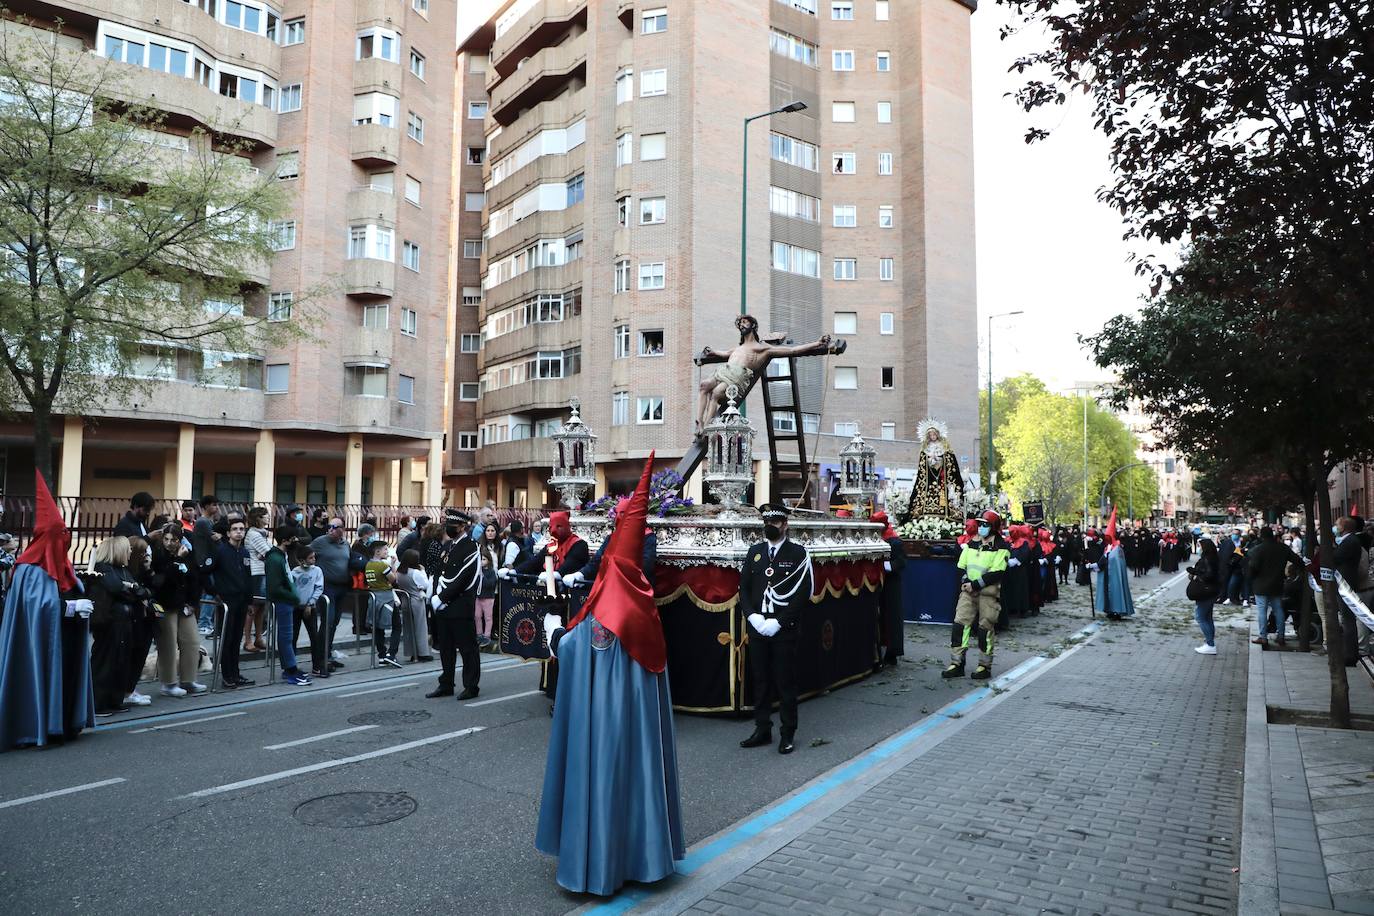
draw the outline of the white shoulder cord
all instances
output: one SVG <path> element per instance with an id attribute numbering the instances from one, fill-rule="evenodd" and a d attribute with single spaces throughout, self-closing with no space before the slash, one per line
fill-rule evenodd
<path id="1" fill-rule="evenodd" d="M 763 603 L 763 613 L 767 616 L 773 616 L 775 605 L 780 604 L 788 605 L 800 588 L 803 581 L 812 581 L 812 562 L 808 552 L 805 565 L 801 565 L 791 574 L 783 579 L 776 587 L 771 585 L 766 588 Z M 781 590 L 790 582 L 791 584 L 785 592 Z"/>

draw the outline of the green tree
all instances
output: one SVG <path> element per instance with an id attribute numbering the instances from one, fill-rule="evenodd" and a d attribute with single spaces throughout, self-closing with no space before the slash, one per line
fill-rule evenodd
<path id="1" fill-rule="evenodd" d="M 1006 378 L 994 384 L 992 404 L 993 408 L 995 467 L 1000 476 L 1003 470 L 1001 438 L 1011 416 L 1021 401 L 1029 396 L 1047 392 L 1043 381 L 1028 372 Z M 986 388 L 980 388 L 979 401 L 979 436 L 985 438 L 988 427 L 988 394 Z M 980 472 L 984 481 L 988 480 L 988 449 L 985 444 L 981 450 Z"/>
<path id="2" fill-rule="evenodd" d="M 135 95 L 119 77 L 119 66 L 69 46 L 56 31 L 8 21 L 0 35 L 0 366 L 0 403 L 28 414 L 34 426 L 34 464 L 52 485 L 52 421 L 54 414 L 120 400 L 150 384 L 143 376 L 175 374 L 180 357 L 193 381 L 207 381 L 201 351 L 259 351 L 271 338 L 299 334 L 299 321 L 266 323 L 265 276 L 273 245 L 273 222 L 285 203 L 276 182 L 249 169 L 246 144 L 198 131 L 187 138 L 185 151 L 149 142 L 163 126 L 159 113 L 127 100 Z"/>

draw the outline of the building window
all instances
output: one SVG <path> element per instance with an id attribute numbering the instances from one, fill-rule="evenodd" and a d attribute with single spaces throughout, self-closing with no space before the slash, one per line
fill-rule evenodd
<path id="1" fill-rule="evenodd" d="M 421 202 L 421 195 L 422 183 L 417 179 L 408 175 L 405 178 L 405 185 L 404 196 L 407 202 L 419 206 Z"/>
<path id="2" fill-rule="evenodd" d="M 363 305 L 362 311 L 362 326 L 367 329 L 378 330 L 385 330 L 389 328 L 389 305 L 385 303 Z"/>
<path id="3" fill-rule="evenodd" d="M 618 325 L 613 329 L 614 339 L 614 358 L 619 359 L 628 357 L 630 353 L 630 330 L 628 325 Z"/>
<path id="4" fill-rule="evenodd" d="M 462 304 L 466 306 L 480 306 L 482 299 L 482 292 L 480 287 L 463 287 L 462 294 Z"/>
<path id="5" fill-rule="evenodd" d="M 361 60 L 375 58 L 386 60 L 395 63 L 399 63 L 399 50 L 400 42 L 398 33 L 391 30 L 379 28 L 371 28 L 358 33 L 356 41 L 356 59 Z"/>
<path id="6" fill-rule="evenodd" d="M 651 198 L 642 198 L 640 202 L 640 225 L 659 224 L 666 222 L 666 197 L 653 197 Z"/>
<path id="7" fill-rule="evenodd" d="M 839 366 L 835 368 L 834 383 L 835 390 L 858 390 L 858 368 L 850 366 Z"/>
<path id="8" fill-rule="evenodd" d="M 615 80 L 616 100 L 617 105 L 630 101 L 633 97 L 633 68 L 625 68 L 618 72 Z"/>
<path id="9" fill-rule="evenodd" d="M 637 399 L 637 424 L 661 424 L 663 420 L 663 397 L 642 397 Z"/>
<path id="10" fill-rule="evenodd" d="M 838 281 L 851 281 L 857 279 L 857 260 L 853 258 L 835 258 L 833 262 L 833 278 Z"/>
<path id="11" fill-rule="evenodd" d="M 630 261 L 627 259 L 623 259 L 616 262 L 615 267 L 615 276 L 613 289 L 614 293 L 621 293 L 629 291 L 630 281 Z"/>
<path id="12" fill-rule="evenodd" d="M 389 261 L 393 260 L 394 229 L 373 225 L 351 227 L 349 236 L 348 259 L 368 258 Z"/>
<path id="13" fill-rule="evenodd" d="M 890 152 L 880 152 L 878 155 L 878 175 L 893 175 L 893 154 Z"/>
<path id="14" fill-rule="evenodd" d="M 219 472 L 215 474 L 215 487 L 213 491 L 218 498 L 225 502 L 250 502 L 252 498 L 254 474 L 228 473 Z"/>
<path id="15" fill-rule="evenodd" d="M 857 226 L 857 209 L 855 205 L 844 205 L 838 204 L 833 206 L 832 226 L 840 228 L 852 228 Z"/>
<path id="16" fill-rule="evenodd" d="M 895 318 L 894 313 L 888 312 L 880 313 L 880 334 L 885 335 L 892 335 L 895 331 Z"/>
<path id="17" fill-rule="evenodd" d="M 289 46 L 301 44 L 305 41 L 305 22 L 304 17 L 285 21 L 282 43 L 285 46 Z"/>
<path id="18" fill-rule="evenodd" d="M 480 259 L 483 247 L 483 239 L 465 239 L 463 242 L 463 257 L 466 259 Z"/>
<path id="19" fill-rule="evenodd" d="M 279 100 L 279 111 L 283 113 L 299 111 L 302 107 L 302 87 L 300 83 L 283 85 L 280 89 Z"/>
<path id="20" fill-rule="evenodd" d="M 384 398 L 387 394 L 387 384 L 388 368 L 379 366 L 345 366 L 345 394 L 351 396 Z"/>
<path id="21" fill-rule="evenodd" d="M 483 119 L 487 116 L 488 103 L 485 101 L 469 101 L 467 105 L 467 115 L 468 119 Z"/>
<path id="22" fill-rule="evenodd" d="M 854 71 L 854 56 L 855 52 L 852 50 L 832 50 L 832 69 L 835 71 Z"/>
<path id="23" fill-rule="evenodd" d="M 479 396 L 479 383 L 475 382 L 462 382 L 460 385 L 460 391 L 459 396 L 461 401 L 477 401 Z"/>
<path id="24" fill-rule="evenodd" d="M 414 394 L 414 378 L 400 373 L 398 376 L 398 391 L 397 398 L 400 403 L 413 405 L 415 403 Z"/>
<path id="25" fill-rule="evenodd" d="M 466 161 L 468 165 L 479 166 L 484 163 L 486 151 L 485 147 L 467 147 Z"/>
<path id="26" fill-rule="evenodd" d="M 291 180 L 299 177 L 299 158 L 297 152 L 278 153 L 275 169 L 275 177 L 279 180 Z"/>
<path id="27" fill-rule="evenodd" d="M 412 48 L 409 53 L 409 64 L 411 73 L 419 79 L 424 80 L 425 76 L 425 57 L 419 52 Z"/>
<path id="28" fill-rule="evenodd" d="M 892 107 L 890 101 L 879 101 L 877 104 L 877 123 L 891 123 L 892 117 Z"/>
<path id="29" fill-rule="evenodd" d="M 407 130 L 407 136 L 419 143 L 424 143 L 424 121 L 422 117 L 412 111 L 408 113 Z"/>
<path id="30" fill-rule="evenodd" d="M 354 96 L 354 117 L 353 121 L 354 125 L 373 124 L 389 127 L 395 123 L 398 99 L 394 96 L 378 93 L 362 93 Z"/>
<path id="31" fill-rule="evenodd" d="M 813 68 L 818 65 L 818 46 L 811 42 L 775 28 L 770 30 L 770 52 L 795 60 Z"/>
<path id="32" fill-rule="evenodd" d="M 464 333 L 460 335 L 460 353 L 474 354 L 479 352 L 481 335 L 474 333 Z"/>
<path id="33" fill-rule="evenodd" d="M 657 96 L 666 94 L 666 68 L 641 71 L 640 92 L 641 97 Z"/>
<path id="34" fill-rule="evenodd" d="M 890 13 L 889 6 L 889 0 L 875 0 L 875 17 L 877 21 L 885 21 L 889 20 Z"/>
<path id="35" fill-rule="evenodd" d="M 855 153 L 851 152 L 835 152 L 832 157 L 832 173 L 837 175 L 846 174 L 856 174 L 856 160 Z"/>
<path id="36" fill-rule="evenodd" d="M 777 215 L 799 219 L 814 223 L 819 221 L 820 200 L 797 191 L 773 186 L 770 190 L 770 212 Z"/>
<path id="37" fill-rule="evenodd" d="M 815 278 L 819 278 L 819 252 L 790 244 L 774 241 L 772 245 L 772 268 L 778 270 Z"/>
<path id="38" fill-rule="evenodd" d="M 839 335 L 853 335 L 858 333 L 858 316 L 856 312 L 836 312 L 834 315 L 834 334 Z"/>
<path id="39" fill-rule="evenodd" d="M 320 475 L 308 475 L 306 479 L 306 503 L 313 505 L 324 504 L 328 500 L 327 487 L 327 477 Z"/>
<path id="40" fill-rule="evenodd" d="M 787 6 L 815 16 L 817 11 L 816 0 L 777 0 Z"/>
<path id="41" fill-rule="evenodd" d="M 894 216 L 894 209 L 893 205 L 880 205 L 878 213 L 878 224 L 879 228 L 889 229 L 893 228 L 895 223 Z"/>
<path id="42" fill-rule="evenodd" d="M 784 162 L 812 171 L 818 171 L 819 149 L 813 144 L 778 133 L 772 133 L 770 154 L 773 160 Z"/>
<path id="43" fill-rule="evenodd" d="M 893 389 L 895 386 L 895 367 L 885 366 L 881 368 L 881 387 L 884 389 Z"/>
<path id="44" fill-rule="evenodd" d="M 643 134 L 640 139 L 640 161 L 660 160 L 666 158 L 666 133 L 661 133 Z"/>
<path id="45" fill-rule="evenodd" d="M 401 323 L 400 330 L 402 334 L 411 337 L 418 337 L 418 312 L 414 309 L 402 307 L 401 312 Z"/>
<path id="46" fill-rule="evenodd" d="M 890 281 L 894 279 L 894 264 L 892 258 L 879 258 L 879 279 L 882 281 Z"/>
<path id="47" fill-rule="evenodd" d="M 852 123 L 856 120 L 855 111 L 855 103 L 851 101 L 836 101 L 832 103 L 832 121 L 836 123 Z"/>
<path id="48" fill-rule="evenodd" d="M 646 330 L 639 333 L 638 356 L 662 356 L 664 352 L 664 330 Z"/>
<path id="49" fill-rule="evenodd" d="M 463 451 L 476 451 L 478 447 L 478 435 L 476 431 L 460 431 L 458 434 L 458 450 Z"/>
<path id="50" fill-rule="evenodd" d="M 275 502 L 284 505 L 290 505 L 296 501 L 296 475 L 278 475 L 276 477 Z"/>
<path id="51" fill-rule="evenodd" d="M 642 34 L 652 34 L 665 32 L 667 28 L 667 8 L 657 8 L 644 11 L 641 15 L 642 26 L 641 30 Z"/>
<path id="52" fill-rule="evenodd" d="M 895 422 L 881 422 L 881 438 L 884 440 L 895 440 L 896 425 Z"/>
<path id="53" fill-rule="evenodd" d="M 890 52 L 886 51 L 878 51 L 876 54 L 876 70 L 879 72 L 887 72 L 891 69 L 890 65 L 891 63 Z"/>
<path id="54" fill-rule="evenodd" d="M 832 20 L 853 20 L 854 16 L 854 3 L 850 0 L 834 0 L 831 4 L 831 16 Z"/>
<path id="55" fill-rule="evenodd" d="M 423 15 L 427 15 L 429 11 L 429 0 L 412 0 L 412 8 Z"/>
<path id="56" fill-rule="evenodd" d="M 464 201 L 464 210 L 467 212 L 481 212 L 485 205 L 485 192 L 465 192 Z"/>
<path id="57" fill-rule="evenodd" d="M 296 248 L 296 220 L 282 220 L 280 221 L 273 221 L 269 223 L 269 230 L 272 240 L 272 248 L 276 251 L 290 250 Z"/>
<path id="58" fill-rule="evenodd" d="M 420 270 L 420 246 L 406 239 L 403 243 L 403 266 L 408 269 L 417 272 Z"/>
<path id="59" fill-rule="evenodd" d="M 268 321 L 286 321 L 291 319 L 294 296 L 293 292 L 272 292 L 269 296 Z"/>
<path id="60" fill-rule="evenodd" d="M 638 290 L 662 290 L 665 286 L 665 262 L 648 262 L 640 264 L 638 276 Z"/>
<path id="61" fill-rule="evenodd" d="M 616 147 L 616 166 L 619 167 L 626 165 L 631 164 L 633 160 L 633 135 L 629 133 L 625 133 L 617 136 Z"/>
<path id="62" fill-rule="evenodd" d="M 612 394 L 612 426 L 619 426 L 629 424 L 629 393 L 624 391 L 617 391 Z"/>
<path id="63" fill-rule="evenodd" d="M 266 369 L 265 382 L 265 392 L 270 394 L 277 393 L 285 393 L 289 390 L 290 364 L 267 364 Z"/>
<path id="64" fill-rule="evenodd" d="M 580 174 L 568 180 L 566 184 L 566 206 L 571 206 L 582 201 L 585 193 L 585 182 L 584 175 Z"/>
<path id="65" fill-rule="evenodd" d="M 620 227 L 627 227 L 629 224 L 629 215 L 630 197 L 628 195 L 617 198 L 617 222 Z"/>

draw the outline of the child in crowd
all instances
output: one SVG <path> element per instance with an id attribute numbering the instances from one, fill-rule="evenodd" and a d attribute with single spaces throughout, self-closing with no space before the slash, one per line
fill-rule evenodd
<path id="1" fill-rule="evenodd" d="M 390 547 L 385 541 L 377 540 L 369 545 L 371 556 L 364 569 L 364 583 L 370 597 L 370 621 L 379 664 L 400 668 L 401 664 L 395 657 L 401 637 L 401 618 L 394 589 L 396 578 L 389 555 Z M 389 651 L 386 642 L 386 629 L 389 622 L 392 632 Z"/>
<path id="2" fill-rule="evenodd" d="M 296 567 L 291 570 L 290 577 L 301 604 L 298 610 L 293 630 L 293 646 L 298 639 L 300 628 L 304 624 L 310 639 L 312 663 L 311 678 L 329 678 L 328 666 L 325 662 L 325 645 L 321 633 L 323 620 L 316 615 L 316 605 L 322 599 L 324 582 L 322 570 L 316 565 L 315 549 L 303 544 L 295 554 Z"/>
<path id="3" fill-rule="evenodd" d="M 493 610 L 496 596 L 497 576 L 492 564 L 492 553 L 484 549 L 480 555 L 481 575 L 476 601 L 476 620 L 477 640 L 479 647 L 485 648 L 491 645 L 492 639 Z"/>

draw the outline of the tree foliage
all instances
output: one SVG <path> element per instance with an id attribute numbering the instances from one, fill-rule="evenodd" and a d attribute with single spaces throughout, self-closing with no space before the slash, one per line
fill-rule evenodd
<path id="1" fill-rule="evenodd" d="M 1002 379 L 994 385 L 992 399 L 994 431 L 994 468 L 1000 474 L 1004 469 L 1001 439 L 1010 418 L 1021 401 L 1026 397 L 1048 392 L 1044 382 L 1029 372 Z M 988 394 L 986 388 L 980 388 L 979 401 L 979 436 L 985 438 L 988 425 Z M 980 469 L 984 480 L 987 480 L 988 448 L 981 448 Z"/>
<path id="2" fill-rule="evenodd" d="M 35 464 L 51 482 L 51 419 L 54 414 L 117 401 L 150 384 L 147 376 L 182 376 L 188 381 L 218 381 L 215 371 L 241 371 L 232 359 L 204 355 L 254 353 L 273 338 L 300 332 L 296 323 L 266 323 L 266 301 L 261 285 L 273 247 L 273 223 L 284 203 L 276 182 L 249 169 L 245 144 L 198 131 L 181 141 L 165 132 L 161 114 L 133 103 L 115 64 L 67 47 L 55 32 L 10 22 L 0 32 L 0 366 L 0 402 L 31 415 L 35 428 Z"/>

